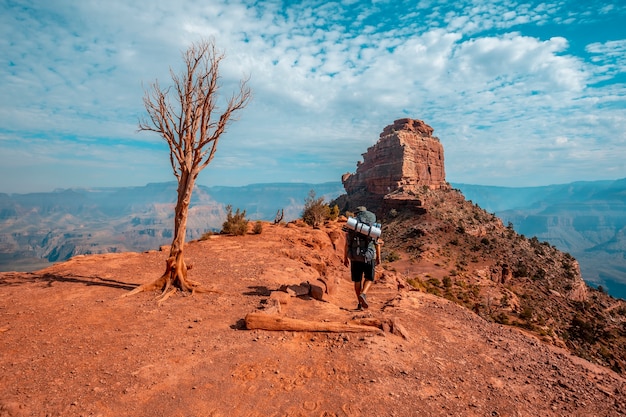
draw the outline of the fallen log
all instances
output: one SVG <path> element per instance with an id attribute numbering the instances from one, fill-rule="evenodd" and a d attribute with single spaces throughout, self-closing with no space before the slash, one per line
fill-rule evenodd
<path id="1" fill-rule="evenodd" d="M 248 313 L 245 318 L 246 328 L 250 330 L 261 329 L 259 330 L 282 331 L 297 331 L 320 332 L 350 333 L 369 332 L 383 334 L 381 329 L 373 326 L 334 322 L 317 322 L 290 318 L 274 314 L 260 313 Z"/>

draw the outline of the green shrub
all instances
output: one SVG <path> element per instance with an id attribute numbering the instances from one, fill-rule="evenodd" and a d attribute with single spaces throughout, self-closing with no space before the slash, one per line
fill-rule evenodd
<path id="1" fill-rule="evenodd" d="M 318 227 L 326 220 L 330 218 L 331 211 L 329 206 L 324 201 L 324 197 L 316 198 L 314 190 L 311 190 L 306 200 L 302 216 L 302 220 L 309 225 L 314 227 Z"/>
<path id="2" fill-rule="evenodd" d="M 329 220 L 333 221 L 337 220 L 338 217 L 340 212 L 339 208 L 336 204 L 331 208 L 330 209 Z"/>
<path id="3" fill-rule="evenodd" d="M 532 319 L 534 312 L 533 308 L 529 306 L 525 306 L 520 314 L 519 313 L 520 318 L 525 319 L 523 320 L 529 321 Z"/>
<path id="4" fill-rule="evenodd" d="M 434 278 L 430 278 L 426 281 L 430 284 L 434 286 L 439 287 L 441 286 L 441 281 L 439 279 L 432 277 Z"/>
<path id="5" fill-rule="evenodd" d="M 243 235 L 247 233 L 248 225 L 248 221 L 245 217 L 246 215 L 246 211 L 241 212 L 238 208 L 233 215 L 232 209 L 232 205 L 228 205 L 226 208 L 227 214 L 227 220 L 223 224 L 222 229 L 222 233 L 226 234 L 239 235 Z"/>
<path id="6" fill-rule="evenodd" d="M 441 296 L 441 291 L 436 287 L 428 287 L 426 291 L 428 293 L 432 294 L 436 296 Z"/>
<path id="7" fill-rule="evenodd" d="M 257 220 L 253 228 L 253 233 L 256 234 L 261 234 L 263 230 L 263 225 L 261 221 L 259 220 Z"/>
<path id="8" fill-rule="evenodd" d="M 414 288 L 419 289 L 423 288 L 423 286 L 421 282 L 418 279 L 410 278 L 406 282 Z"/>

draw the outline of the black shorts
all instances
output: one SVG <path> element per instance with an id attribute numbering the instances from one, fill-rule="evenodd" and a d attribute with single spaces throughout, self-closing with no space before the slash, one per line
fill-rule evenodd
<path id="1" fill-rule="evenodd" d="M 351 278 L 353 282 L 360 282 L 364 278 L 369 281 L 374 281 L 375 273 L 375 266 L 374 262 L 369 263 L 357 261 L 351 261 Z"/>

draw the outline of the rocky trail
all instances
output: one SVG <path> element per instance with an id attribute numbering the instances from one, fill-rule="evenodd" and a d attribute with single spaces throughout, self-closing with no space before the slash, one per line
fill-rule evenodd
<path id="1" fill-rule="evenodd" d="M 186 246 L 186 257 L 191 265 L 190 276 L 217 292 L 190 296 L 175 295 L 159 305 L 153 292 L 122 298 L 134 287 L 157 278 L 163 270 L 167 251 L 81 256 L 34 273 L 0 273 L 0 416 L 185 416 L 612 416 L 626 415 L 626 381 L 620 375 L 546 344 L 516 328 L 492 323 L 442 298 L 409 289 L 391 269 L 378 268 L 377 281 L 370 293 L 370 309 L 358 312 L 347 268 L 341 264 L 342 239 L 341 224 L 333 223 L 319 229 L 290 225 L 264 225 L 263 234 L 238 237 L 219 236 Z M 283 318 L 325 329 L 249 330 L 245 318 L 251 313 Z M 331 327 L 335 325 L 364 326 L 363 332 Z"/>

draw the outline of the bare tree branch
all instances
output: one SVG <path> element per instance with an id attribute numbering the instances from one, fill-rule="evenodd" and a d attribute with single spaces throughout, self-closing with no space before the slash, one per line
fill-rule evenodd
<path id="1" fill-rule="evenodd" d="M 173 286 L 183 290 L 198 291 L 198 284 L 187 279 L 187 268 L 182 257 L 189 204 L 197 176 L 212 160 L 216 152 L 219 140 L 236 113 L 245 108 L 252 97 L 251 90 L 248 84 L 249 78 L 241 81 L 238 92 L 234 93 L 227 102 L 224 111 L 217 118 L 220 86 L 219 66 L 224 57 L 223 53 L 218 51 L 213 40 L 193 43 L 183 55 L 184 71 L 178 75 L 169 69 L 174 88 L 162 89 L 157 80 L 145 92 L 143 101 L 148 117 L 139 121 L 139 131 L 149 131 L 159 133 L 168 145 L 170 153 L 170 162 L 178 183 L 178 196 L 175 212 L 175 231 L 165 274 L 151 285 L 161 286 L 164 294 Z"/>

